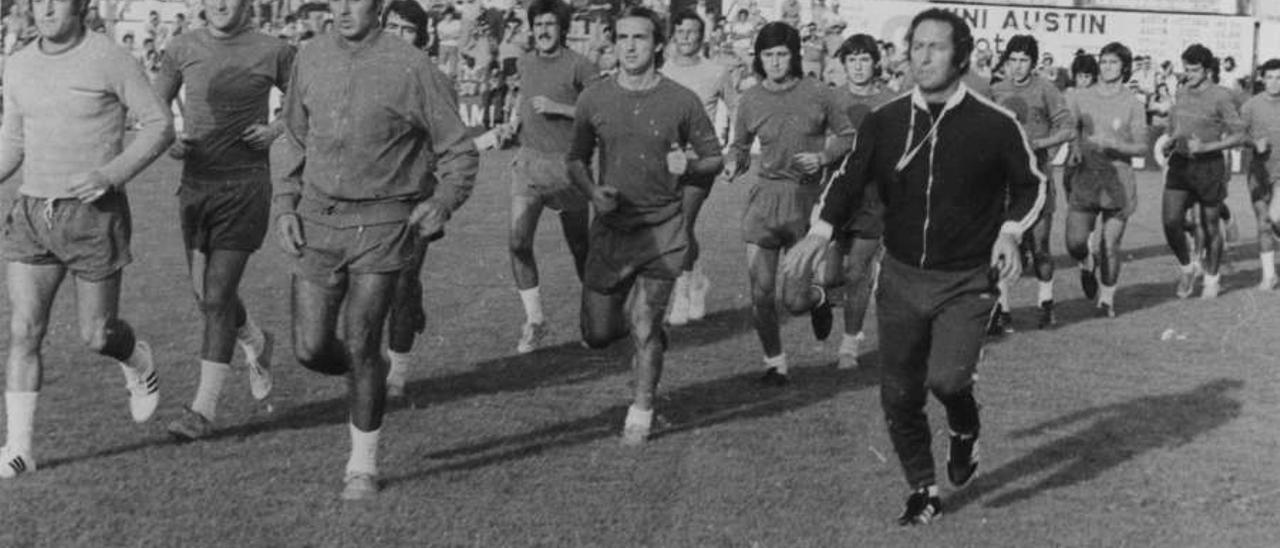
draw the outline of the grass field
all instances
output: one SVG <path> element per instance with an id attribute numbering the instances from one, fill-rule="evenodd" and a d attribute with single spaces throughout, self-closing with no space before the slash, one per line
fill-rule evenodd
<path id="1" fill-rule="evenodd" d="M 199 321 L 186 278 L 174 205 L 178 164 L 163 158 L 130 185 L 136 229 L 122 309 L 157 353 L 164 397 L 155 421 L 138 427 L 129 420 L 119 370 L 77 346 L 71 291 L 63 287 L 46 346 L 46 375 L 36 423 L 36 457 L 42 470 L 0 484 L 0 546 L 1275 546 L 1280 540 L 1280 425 L 1280 347 L 1276 334 L 1280 295 L 1254 291 L 1259 269 L 1252 243 L 1233 248 L 1223 296 L 1215 301 L 1177 300 L 1173 294 L 1174 267 L 1159 232 L 1159 175 L 1140 175 L 1141 204 L 1126 238 L 1129 251 L 1114 320 L 1096 319 L 1065 259 L 1059 261 L 1059 327 L 1034 331 L 1034 283 L 1015 287 L 1017 334 L 989 345 L 979 372 L 984 431 L 981 475 L 963 491 L 943 486 L 946 515 L 930 527 L 903 529 L 893 524 L 906 492 L 879 410 L 874 343 L 860 371 L 835 370 L 837 338 L 816 344 L 803 317 L 783 327 L 795 383 L 784 390 L 756 386 L 762 356 L 750 325 L 739 221 L 747 186 L 717 186 L 701 221 L 705 268 L 715 283 L 706 321 L 674 330 L 658 410 L 664 425 L 642 449 L 624 449 L 616 443 L 627 401 L 629 376 L 618 351 L 590 352 L 578 346 L 578 287 L 554 218 L 544 217 L 537 244 L 553 346 L 525 357 L 513 353 L 523 315 L 509 273 L 506 245 L 508 151 L 485 156 L 477 192 L 429 252 L 425 280 L 430 319 L 409 388 L 410 406 L 391 411 L 382 432 L 383 495 L 372 503 L 347 504 L 337 500 L 347 451 L 345 384 L 304 371 L 281 351 L 269 407 L 252 401 L 241 369 L 224 390 L 217 438 L 182 446 L 170 441 L 163 428 L 191 398 L 198 375 Z M 284 257 L 271 242 L 252 262 L 241 293 L 261 324 L 288 339 L 287 278 Z M 1230 201 L 1247 236 L 1255 226 L 1238 177 Z M 936 433 L 945 432 L 939 406 L 929 404 Z M 934 437 L 940 467 L 945 435 Z M 1061 226 L 1052 243 L 1061 256 Z M 1183 336 L 1161 341 L 1167 328 Z"/>

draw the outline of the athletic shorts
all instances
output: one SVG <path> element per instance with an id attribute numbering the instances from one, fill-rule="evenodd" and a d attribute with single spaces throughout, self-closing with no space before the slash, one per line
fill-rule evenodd
<path id="1" fill-rule="evenodd" d="M 822 188 L 814 183 L 804 185 L 792 182 L 760 180 L 750 190 L 743 218 L 744 242 L 768 249 L 779 249 L 789 247 L 805 236 L 809 229 L 809 221 L 812 210 L 819 200 Z"/>
<path id="2" fill-rule="evenodd" d="M 852 220 L 837 237 L 843 239 L 860 239 L 879 240 L 883 235 L 884 227 L 883 220 L 885 207 L 879 196 L 878 186 L 873 182 L 865 187 L 863 199 L 858 211 L 854 215 Z"/>
<path id="3" fill-rule="evenodd" d="M 255 251 L 261 247 L 269 227 L 272 190 L 269 175 L 257 180 L 184 181 L 178 190 L 179 211 L 184 243 L 187 249 L 198 250 L 207 254 L 210 250 Z"/>
<path id="4" fill-rule="evenodd" d="M 628 289 L 637 276 L 659 279 L 676 280 L 682 272 L 688 240 L 684 214 L 677 214 L 658 224 L 641 226 L 628 230 L 623 230 L 613 227 L 598 217 L 592 221 L 589 234 L 589 251 L 584 270 L 584 285 L 593 291 L 604 294 L 611 294 Z"/>
<path id="5" fill-rule="evenodd" d="M 1227 198 L 1227 175 L 1224 157 L 1219 153 L 1207 153 L 1193 158 L 1178 153 L 1170 157 L 1166 175 L 1166 189 L 1189 192 L 1201 205 L 1214 206 L 1222 203 Z"/>
<path id="6" fill-rule="evenodd" d="M 300 255 L 295 260 L 294 273 L 320 286 L 333 287 L 344 285 L 351 274 L 377 274 L 396 273 L 412 265 L 420 241 L 416 228 L 403 221 L 341 228 L 319 223 L 300 216 L 304 243 Z"/>
<path id="7" fill-rule="evenodd" d="M 19 194 L 14 200 L 4 225 L 0 251 L 5 261 L 36 265 L 62 265 L 78 278 L 92 282 L 105 280 L 130 263 L 131 214 L 126 195 L 121 191 L 112 190 L 90 204 L 85 204 L 74 198 L 45 199 Z"/>
<path id="8" fill-rule="evenodd" d="M 521 147 L 512 160 L 511 179 L 511 191 L 513 199 L 519 197 L 535 200 L 553 210 L 564 212 L 578 212 L 587 210 L 590 203 L 588 197 L 572 183 L 568 174 L 564 154 L 556 154 L 543 152 Z"/>
<path id="9" fill-rule="evenodd" d="M 694 175 L 682 176 L 680 179 L 680 184 L 686 186 L 694 187 L 702 190 L 704 194 L 708 193 L 717 179 L 718 173 L 703 175 Z"/>
<path id="10" fill-rule="evenodd" d="M 1269 203 L 1273 194 L 1273 187 L 1274 183 L 1270 171 L 1267 167 L 1267 161 L 1270 157 L 1270 149 L 1266 155 L 1260 155 L 1255 152 L 1249 155 L 1250 159 L 1247 179 L 1247 184 L 1250 195 L 1251 203 L 1265 202 Z"/>
<path id="11" fill-rule="evenodd" d="M 1129 165 L 1117 162 L 1110 162 L 1103 165 L 1095 165 L 1084 163 L 1064 169 L 1064 187 L 1067 193 L 1067 204 L 1071 211 L 1098 214 L 1104 213 L 1123 220 L 1127 219 L 1136 211 L 1137 203 L 1136 181 L 1132 169 Z"/>

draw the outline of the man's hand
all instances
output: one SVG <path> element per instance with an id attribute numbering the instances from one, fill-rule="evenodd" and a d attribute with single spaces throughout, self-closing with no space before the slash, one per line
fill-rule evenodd
<path id="1" fill-rule="evenodd" d="M 685 174 L 688 168 L 689 158 L 687 154 L 682 150 L 678 144 L 672 142 L 671 148 L 666 157 L 666 163 L 669 173 L 678 176 Z"/>
<path id="2" fill-rule="evenodd" d="M 305 240 L 303 236 L 300 219 L 296 213 L 285 213 L 278 216 L 277 225 L 277 233 L 278 243 L 284 251 L 291 255 L 297 256 L 301 254 L 301 249 L 305 244 Z"/>
<path id="3" fill-rule="evenodd" d="M 1021 267 L 1019 247 L 1019 243 L 1013 235 L 1001 232 L 998 236 L 991 252 L 991 266 L 998 269 L 1002 280 L 1016 279 L 1021 273 Z"/>
<path id="4" fill-rule="evenodd" d="M 592 187 L 592 192 L 590 198 L 598 213 L 607 213 L 616 209 L 618 205 L 619 190 L 614 187 L 601 185 Z"/>
<path id="5" fill-rule="evenodd" d="M 449 219 L 451 215 L 450 211 L 445 207 L 432 200 L 426 200 L 416 206 L 410 216 L 408 223 L 417 226 L 419 235 L 429 239 L 443 232 L 444 225 Z"/>
<path id="6" fill-rule="evenodd" d="M 818 172 L 822 166 L 822 157 L 820 153 L 798 153 L 792 156 L 792 164 L 804 174 L 812 174 Z"/>
<path id="7" fill-rule="evenodd" d="M 515 124 L 509 123 L 505 123 L 495 126 L 494 131 L 495 135 L 498 139 L 499 143 L 504 144 L 514 138 L 517 132 L 517 128 Z"/>
<path id="8" fill-rule="evenodd" d="M 99 171 L 94 170 L 75 175 L 70 178 L 71 192 L 77 199 L 84 203 L 90 203 L 96 201 L 104 195 L 112 188 L 109 182 Z"/>
<path id="9" fill-rule="evenodd" d="M 783 265 L 783 275 L 788 279 L 792 280 L 810 277 L 816 272 L 829 242 L 826 238 L 810 234 L 806 236 L 785 253 Z"/>
<path id="10" fill-rule="evenodd" d="M 1116 149 L 1117 143 L 1116 139 L 1110 137 L 1096 134 L 1089 137 L 1088 141 L 1094 145 L 1099 149 L 1104 151 Z"/>
<path id="11" fill-rule="evenodd" d="M 749 162 L 744 161 L 732 160 L 725 163 L 723 174 L 726 179 L 726 182 L 733 183 L 739 177 L 749 170 Z"/>
<path id="12" fill-rule="evenodd" d="M 270 147 L 272 143 L 278 135 L 274 129 L 270 126 L 265 124 L 254 124 L 245 129 L 241 136 L 241 140 L 247 143 L 252 149 L 259 150 L 264 150 Z"/>
<path id="13" fill-rule="evenodd" d="M 535 113 L 545 116 L 561 115 L 560 107 L 553 101 L 544 96 L 539 95 L 532 98 L 531 101 L 531 105 Z"/>
<path id="14" fill-rule="evenodd" d="M 184 134 L 177 137 L 168 151 L 168 155 L 174 159 L 181 160 L 185 158 L 195 143 L 194 139 Z"/>
<path id="15" fill-rule="evenodd" d="M 1254 141 L 1254 145 L 1255 151 L 1259 154 L 1266 154 L 1269 148 L 1269 144 L 1266 137 L 1262 137 Z"/>
<path id="16" fill-rule="evenodd" d="M 1203 142 L 1197 136 L 1192 136 L 1187 141 L 1187 149 L 1188 153 L 1194 155 L 1206 152 L 1207 148 Z"/>

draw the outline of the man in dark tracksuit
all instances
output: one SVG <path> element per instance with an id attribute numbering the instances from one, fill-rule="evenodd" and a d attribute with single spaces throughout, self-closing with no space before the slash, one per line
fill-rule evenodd
<path id="1" fill-rule="evenodd" d="M 973 394 L 973 378 L 989 314 L 994 304 L 992 273 L 1008 278 L 1019 274 L 1018 241 L 1037 218 L 1045 197 L 1045 178 L 1014 115 L 960 83 L 973 44 L 969 28 L 955 15 L 934 8 L 915 16 L 909 36 L 911 66 L 918 88 L 872 112 L 860 127 L 855 145 L 820 202 L 819 219 L 786 263 L 786 275 L 801 275 L 813 268 L 836 227 L 844 226 L 858 210 L 867 184 L 876 184 L 885 206 L 884 259 L 877 294 L 881 358 L 881 397 L 890 435 L 912 491 L 899 524 L 925 524 L 941 512 L 930 445 L 931 435 L 924 409 L 929 391 L 945 406 L 952 435 L 947 474 L 955 486 L 967 484 L 976 470 L 976 443 L 979 430 L 978 407 Z"/>

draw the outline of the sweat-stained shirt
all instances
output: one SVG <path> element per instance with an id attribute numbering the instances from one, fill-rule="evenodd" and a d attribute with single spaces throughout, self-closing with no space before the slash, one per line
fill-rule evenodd
<path id="1" fill-rule="evenodd" d="M 636 91 L 624 89 L 613 79 L 604 80 L 589 88 L 579 97 L 575 113 L 573 146 L 566 159 L 590 164 L 597 145 L 600 153 L 598 183 L 619 189 L 618 208 L 601 216 L 601 222 L 615 229 L 626 230 L 658 224 L 681 212 L 682 196 L 679 178 L 668 171 L 666 157 L 673 144 L 682 148 L 691 147 L 699 158 L 720 156 L 720 146 L 711 123 L 697 96 L 690 90 L 662 76 L 655 88 Z"/>
<path id="2" fill-rule="evenodd" d="M 733 149 L 739 159 L 747 157 L 755 137 L 760 139 L 761 149 L 759 179 L 763 181 L 780 181 L 800 183 L 818 183 L 822 173 L 805 174 L 793 164 L 794 154 L 822 152 L 825 166 L 838 161 L 849 151 L 853 141 L 854 128 L 834 89 L 814 79 L 805 77 L 780 90 L 769 90 L 762 83 L 743 92 L 736 117 Z M 828 133 L 836 137 L 828 142 Z"/>
<path id="3" fill-rule="evenodd" d="M 572 138 L 574 121 L 567 117 L 542 115 L 535 112 L 531 104 L 534 97 L 543 96 L 554 102 L 573 106 L 584 89 L 599 78 L 597 66 L 582 55 L 561 46 L 555 55 L 548 57 L 531 51 L 522 55 L 517 62 L 517 73 L 520 77 L 520 101 L 518 107 L 518 115 L 520 122 L 518 137 L 522 147 L 552 154 L 564 154 L 568 152 Z"/>
<path id="4" fill-rule="evenodd" d="M 1240 113 L 1250 139 L 1248 146 L 1252 147 L 1254 142 L 1264 137 L 1267 141 L 1268 147 L 1266 154 L 1261 155 L 1255 154 L 1256 159 L 1264 161 L 1269 180 L 1274 180 L 1280 176 L 1280 153 L 1275 152 L 1275 147 L 1280 145 L 1280 98 L 1272 97 L 1265 92 L 1256 95 L 1247 100 L 1242 107 Z"/>
<path id="5" fill-rule="evenodd" d="M 1074 122 L 1063 95 L 1053 83 L 1037 76 L 1033 75 L 1023 84 L 1018 84 L 1009 79 L 994 84 L 991 89 L 991 94 L 998 104 L 1012 111 L 1023 128 L 1029 141 L 1034 141 L 1074 127 Z M 1036 151 L 1042 162 L 1047 161 L 1049 152 L 1046 148 Z"/>
<path id="6" fill-rule="evenodd" d="M 1185 87 L 1179 90 L 1170 115 L 1170 136 L 1175 140 L 1176 152 L 1186 154 L 1187 141 L 1193 136 L 1206 143 L 1220 140 L 1225 136 L 1243 131 L 1243 123 L 1237 111 L 1232 93 L 1226 89 L 1217 85 L 1207 84 L 1203 88 L 1196 90 Z"/>
<path id="7" fill-rule="evenodd" d="M 173 142 L 172 116 L 154 93 L 142 68 L 128 52 L 99 33 L 87 32 L 81 43 L 69 50 L 55 55 L 43 54 L 37 42 L 15 54 L 4 64 L 3 120 L 0 124 L 0 181 L 7 179 L 21 166 L 23 170 L 23 183 L 18 192 L 36 198 L 71 198 L 71 180 L 73 176 L 96 170 L 114 186 L 120 187 L 151 163 Z M 126 113 L 131 113 L 143 127 L 125 148 Z"/>
<path id="8" fill-rule="evenodd" d="M 281 212 L 296 212 L 305 219 L 331 226 L 344 227 L 405 221 L 416 203 L 429 198 L 453 212 L 469 197 L 478 168 L 478 153 L 459 116 L 456 95 L 450 80 L 419 49 L 376 28 L 361 43 L 351 44 L 335 33 L 319 36 L 298 54 L 282 110 L 286 131 L 273 152 L 279 155 L 275 200 Z"/>
<path id="9" fill-rule="evenodd" d="M 184 121 L 185 138 L 192 142 L 184 159 L 183 180 L 238 180 L 257 177 L 265 180 L 269 175 L 269 151 L 252 149 L 242 138 L 243 131 L 255 124 L 267 124 L 269 119 L 269 96 L 274 86 L 286 92 L 295 54 L 294 48 L 282 40 L 251 30 L 227 37 L 217 37 L 206 28 L 184 33 L 172 39 L 162 57 L 154 87 L 161 98 L 172 96 L 185 84 Z"/>

